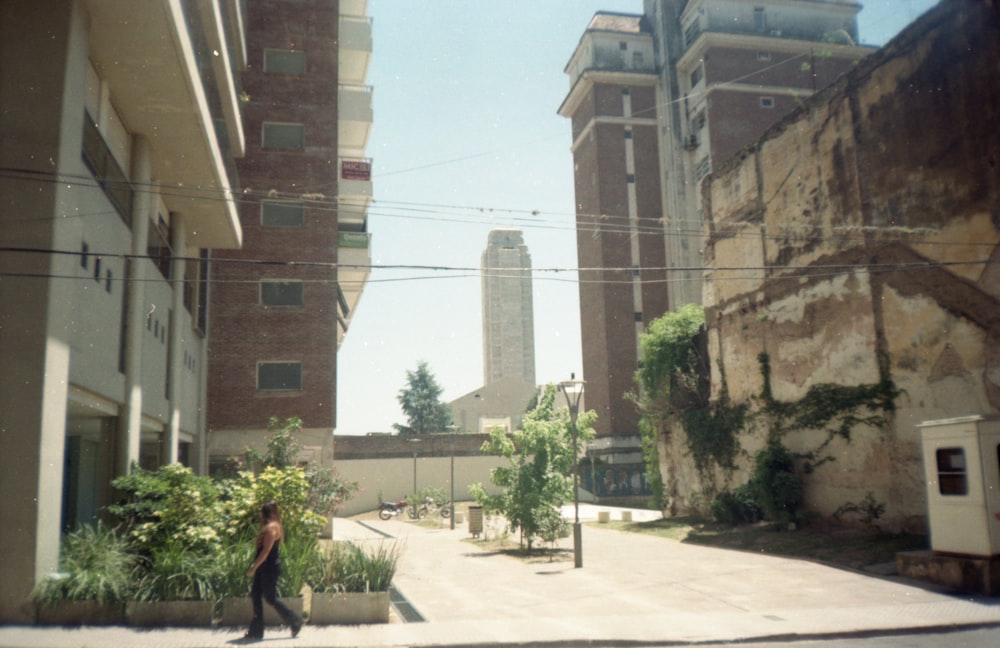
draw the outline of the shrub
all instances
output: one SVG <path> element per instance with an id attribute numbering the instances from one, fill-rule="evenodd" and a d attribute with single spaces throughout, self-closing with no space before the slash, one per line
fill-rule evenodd
<path id="1" fill-rule="evenodd" d="M 792 456 L 786 448 L 777 440 L 772 440 L 755 455 L 755 465 L 750 483 L 754 498 L 759 504 L 767 519 L 775 522 L 784 523 L 794 520 L 797 516 L 803 495 L 803 483 L 800 477 L 795 474 Z"/>
<path id="2" fill-rule="evenodd" d="M 193 549 L 180 543 L 170 543 L 154 549 L 135 586 L 134 599 L 142 601 L 203 600 L 215 600 L 219 598 L 220 585 L 222 581 L 222 573 L 217 555 Z"/>
<path id="3" fill-rule="evenodd" d="M 310 575 L 309 583 L 314 592 L 367 592 L 388 591 L 395 573 L 401 553 L 401 547 L 397 544 L 386 545 L 382 544 L 370 549 L 365 549 L 353 543 L 337 543 L 332 549 L 323 553 L 323 560 Z"/>
<path id="4" fill-rule="evenodd" d="M 92 600 L 101 603 L 115 603 L 127 600 L 132 592 L 132 574 L 135 567 L 135 558 L 129 551 L 127 540 L 114 530 L 99 524 L 96 528 L 92 526 L 83 526 L 68 534 L 64 539 L 59 565 L 61 572 L 40 581 L 32 595 L 34 600 L 46 603 L 65 601 Z"/>
<path id="5" fill-rule="evenodd" d="M 713 519 L 720 523 L 733 525 L 753 523 L 761 519 L 762 515 L 761 509 L 754 498 L 752 488 L 749 484 L 743 484 L 732 491 L 723 490 L 715 497 L 711 505 L 711 512 Z"/>

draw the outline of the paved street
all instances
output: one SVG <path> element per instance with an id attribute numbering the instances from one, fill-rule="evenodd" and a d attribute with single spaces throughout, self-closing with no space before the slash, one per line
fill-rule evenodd
<path id="1" fill-rule="evenodd" d="M 620 532 L 589 524 L 583 528 L 583 569 L 573 569 L 572 553 L 564 550 L 557 561 L 520 559 L 483 550 L 470 542 L 466 524 L 430 528 L 395 519 L 388 521 L 335 521 L 335 538 L 369 542 L 399 541 L 405 547 L 394 585 L 425 621 L 380 625 L 344 627 L 305 627 L 294 646 L 506 646 L 510 645 L 591 646 L 655 645 L 756 640 L 766 643 L 779 640 L 859 636 L 886 633 L 942 631 L 964 626 L 1000 626 L 1000 599 L 981 599 L 943 594 L 917 584 L 839 569 L 805 561 L 701 547 L 649 536 Z M 242 630 L 171 629 L 144 631 L 121 628 L 69 629 L 0 627 L 0 647 L 116 647 L 137 645 L 188 648 L 229 645 Z M 288 634 L 274 630 L 267 639 L 289 645 Z M 596 519 L 597 507 L 583 506 L 582 519 Z M 568 549 L 572 541 L 566 540 L 559 546 Z"/>

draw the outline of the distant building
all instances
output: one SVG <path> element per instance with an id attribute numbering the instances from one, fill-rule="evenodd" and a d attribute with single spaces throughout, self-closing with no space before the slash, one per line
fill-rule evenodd
<path id="1" fill-rule="evenodd" d="M 496 229 L 489 232 L 488 243 L 481 260 L 484 384 L 488 385 L 505 378 L 515 378 L 531 385 L 535 385 L 535 366 L 531 258 L 519 229 Z"/>
<path id="2" fill-rule="evenodd" d="M 685 303 L 702 303 L 702 227 L 700 182 L 716 165 L 750 143 L 807 97 L 825 86 L 873 49 L 855 46 L 857 3 L 840 0 L 789 2 L 785 0 L 646 0 L 643 15 L 600 12 L 593 17 L 565 69 L 571 88 L 558 112 L 571 120 L 575 171 L 578 252 L 583 368 L 588 406 L 598 412 L 596 450 L 606 461 L 640 471 L 638 412 L 625 395 L 634 389 L 633 376 L 639 360 L 638 337 L 648 322 Z M 635 483 L 631 474 L 614 481 Z"/>
<path id="3" fill-rule="evenodd" d="M 200 473 L 205 471 L 205 395 L 210 250 L 238 248 L 243 238 L 234 197 L 233 157 L 243 154 L 244 136 L 237 72 L 245 66 L 245 25 L 239 0 L 111 2 L 77 1 L 40 4 L 30 0 L 4 0 L 0 5 L 0 162 L 0 363 L 5 368 L 0 380 L 0 487 L 4 500 L 0 542 L 6 555 L 0 566 L 0 622 L 26 624 L 35 621 L 35 605 L 28 600 L 34 585 L 59 569 L 61 531 L 96 522 L 114 500 L 110 481 L 137 464 L 149 468 L 180 461 Z"/>
<path id="4" fill-rule="evenodd" d="M 371 195 L 370 161 L 364 155 L 372 122 L 372 88 L 364 86 L 373 38 L 364 0 L 304 0 L 297 2 L 255 2 L 247 4 L 247 71 L 241 75 L 247 131 L 247 152 L 237 165 L 244 189 L 240 202 L 240 220 L 246 237 L 242 249 L 214 255 L 212 342 L 209 347 L 208 420 L 212 460 L 217 463 L 265 441 L 268 417 L 300 417 L 304 425 L 300 439 L 308 461 L 328 458 L 336 423 L 337 353 L 368 277 L 370 260 L 367 208 Z"/>

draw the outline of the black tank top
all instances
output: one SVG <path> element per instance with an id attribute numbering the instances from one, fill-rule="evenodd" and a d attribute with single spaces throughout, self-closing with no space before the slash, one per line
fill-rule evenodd
<path id="1" fill-rule="evenodd" d="M 261 569 L 280 569 L 281 565 L 280 552 L 280 540 L 276 540 L 272 546 L 271 550 L 265 560 L 261 565 Z M 257 557 L 263 549 L 261 545 L 258 549 Z"/>

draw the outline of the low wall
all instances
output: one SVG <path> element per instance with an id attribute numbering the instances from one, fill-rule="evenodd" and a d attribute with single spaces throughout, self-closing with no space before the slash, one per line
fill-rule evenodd
<path id="1" fill-rule="evenodd" d="M 338 511 L 337 516 L 351 516 L 378 508 L 380 496 L 383 500 L 390 501 L 402 499 L 413 492 L 415 475 L 417 491 L 430 487 L 443 489 L 447 497 L 451 495 L 451 456 L 435 457 L 418 457 L 415 461 L 412 456 L 408 458 L 391 458 L 334 460 L 333 467 L 343 479 L 359 482 L 360 491 Z M 491 494 L 499 492 L 490 482 L 490 471 L 495 467 L 506 465 L 506 460 L 498 456 L 455 456 L 455 501 L 471 500 L 468 490 L 470 484 L 481 482 Z"/>

